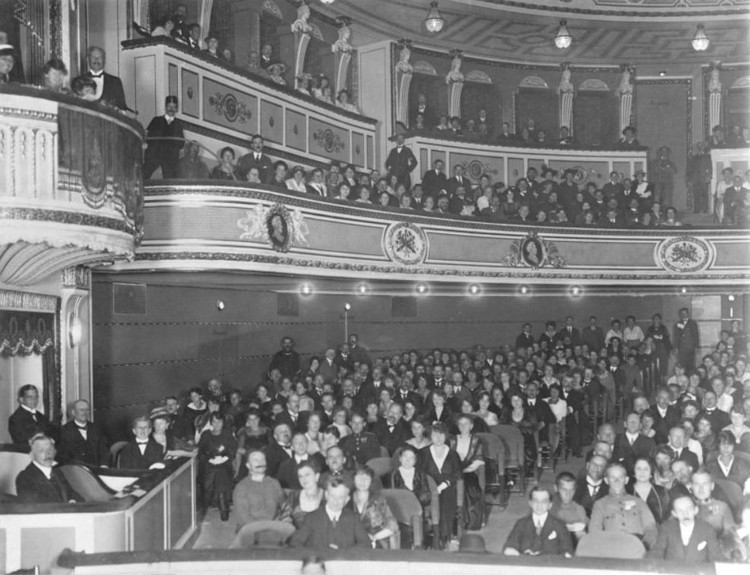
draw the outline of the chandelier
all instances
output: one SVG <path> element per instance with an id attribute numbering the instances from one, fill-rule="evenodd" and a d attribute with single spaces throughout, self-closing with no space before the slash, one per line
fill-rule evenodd
<path id="1" fill-rule="evenodd" d="M 428 31 L 432 33 L 436 33 L 441 31 L 445 22 L 438 8 L 438 1 L 431 1 L 431 7 L 425 20 L 425 25 Z"/>
<path id="2" fill-rule="evenodd" d="M 691 43 L 694 50 L 697 51 L 706 51 L 710 44 L 710 39 L 705 35 L 704 27 L 701 23 L 697 28 L 695 35 Z"/>
<path id="3" fill-rule="evenodd" d="M 554 39 L 555 45 L 560 49 L 565 49 L 569 47 L 572 43 L 572 37 L 567 29 L 565 20 L 561 20 L 559 29 Z"/>

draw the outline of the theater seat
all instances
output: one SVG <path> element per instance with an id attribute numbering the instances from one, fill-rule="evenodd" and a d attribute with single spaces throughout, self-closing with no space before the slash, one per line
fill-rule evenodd
<path id="1" fill-rule="evenodd" d="M 585 557 L 619 559 L 641 559 L 646 555 L 646 550 L 642 542 L 635 536 L 631 534 L 618 532 L 593 532 L 585 535 L 579 542 L 576 549 L 576 557 Z"/>
<path id="2" fill-rule="evenodd" d="M 86 502 L 103 502 L 111 500 L 114 494 L 92 471 L 83 465 L 75 464 L 66 464 L 59 468 L 63 474 L 73 490 L 80 494 Z"/>
<path id="3" fill-rule="evenodd" d="M 742 507 L 743 493 L 743 489 L 735 482 L 723 479 L 714 479 L 714 483 L 723 490 L 729 502 L 730 507 L 734 516 L 737 518 Z"/>
<path id="4" fill-rule="evenodd" d="M 416 496 L 410 491 L 406 489 L 386 489 L 381 492 L 398 523 L 411 526 L 413 535 L 413 547 L 418 549 L 422 548 L 423 540 L 422 506 Z M 400 534 L 394 534 L 391 540 L 391 549 L 396 549 L 400 548 Z"/>
<path id="5" fill-rule="evenodd" d="M 282 546 L 296 530 L 290 522 L 274 521 L 258 521 L 245 525 L 240 529 L 230 547 L 232 549 L 245 549 L 259 545 Z"/>
<path id="6" fill-rule="evenodd" d="M 519 489 L 512 489 L 521 493 L 525 493 L 526 486 L 525 475 L 525 465 L 524 442 L 523 436 L 518 428 L 512 425 L 496 425 L 491 427 L 490 431 L 502 440 L 505 448 L 505 470 L 513 472 L 518 478 L 518 483 Z"/>
<path id="7" fill-rule="evenodd" d="M 382 478 L 390 474 L 393 468 L 392 461 L 390 457 L 380 457 L 371 459 L 366 462 L 366 466 L 373 470 L 376 476 Z"/>
<path id="8" fill-rule="evenodd" d="M 122 449 L 127 445 L 128 441 L 120 441 L 112 444 L 110 448 L 110 467 L 114 469 L 119 468 L 119 456 Z"/>
<path id="9" fill-rule="evenodd" d="M 15 496 L 17 495 L 15 483 L 15 479 L 20 472 L 28 466 L 31 461 L 30 457 L 28 453 L 11 446 L 6 449 L 0 450 L 0 494 Z"/>

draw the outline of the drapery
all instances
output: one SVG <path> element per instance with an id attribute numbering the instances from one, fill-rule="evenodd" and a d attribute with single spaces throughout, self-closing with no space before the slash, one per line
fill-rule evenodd
<path id="1" fill-rule="evenodd" d="M 55 318 L 54 314 L 6 310 L 0 310 L 0 357 L 25 356 L 34 354 L 44 355 L 49 351 L 54 353 L 54 324 Z"/>

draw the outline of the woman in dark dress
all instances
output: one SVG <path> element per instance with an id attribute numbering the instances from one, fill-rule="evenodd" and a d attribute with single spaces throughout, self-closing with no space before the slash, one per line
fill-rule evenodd
<path id="1" fill-rule="evenodd" d="M 431 501 L 431 494 L 427 477 L 423 471 L 417 467 L 419 450 L 408 444 L 400 448 L 399 463 L 399 467 L 392 472 L 390 485 L 395 489 L 406 489 L 412 492 L 418 499 L 423 509 L 423 517 L 428 517 Z"/>
<path id="2" fill-rule="evenodd" d="M 510 400 L 511 407 L 504 412 L 500 420 L 500 424 L 507 424 L 512 425 L 518 428 L 522 435 L 524 440 L 524 450 L 526 470 L 525 471 L 527 476 L 532 476 L 537 457 L 537 446 L 535 434 L 538 429 L 538 423 L 535 416 L 528 410 L 525 409 L 523 397 L 518 393 L 511 393 Z"/>
<path id="3" fill-rule="evenodd" d="M 671 513 L 670 499 L 665 488 L 661 486 L 654 485 L 653 480 L 653 466 L 649 459 L 641 457 L 634 462 L 634 473 L 635 481 L 628 485 L 627 489 L 629 493 L 642 499 L 647 505 L 658 525 L 669 518 Z"/>
<path id="4" fill-rule="evenodd" d="M 223 416 L 219 411 L 211 414 L 210 422 L 211 428 L 201 435 L 198 447 L 199 469 L 199 478 L 203 488 L 203 505 L 204 509 L 211 505 L 218 505 L 222 521 L 227 521 L 229 517 L 229 509 L 233 485 L 233 462 L 237 446 L 237 441 L 229 428 L 225 428 L 225 421 Z"/>
<path id="5" fill-rule="evenodd" d="M 441 423 L 448 425 L 452 422 L 453 415 L 447 405 L 447 401 L 445 393 L 442 389 L 435 389 L 432 393 L 431 397 L 432 401 L 432 406 L 429 411 L 427 417 L 428 424 Z"/>
<path id="6" fill-rule="evenodd" d="M 290 495 L 289 502 L 292 520 L 295 528 L 299 529 L 302 525 L 306 516 L 325 504 L 324 489 L 319 485 L 320 471 L 315 460 L 309 459 L 300 464 L 297 471 L 301 489 L 292 491 Z"/>
<path id="7" fill-rule="evenodd" d="M 212 179 L 237 181 L 236 169 L 234 165 L 235 153 L 231 147 L 224 147 L 220 153 L 221 162 L 210 171 L 209 178 Z"/>
<path id="8" fill-rule="evenodd" d="M 462 414 L 457 418 L 456 423 L 458 434 L 450 440 L 451 449 L 457 453 L 461 461 L 464 483 L 463 523 L 467 530 L 477 530 L 483 527 L 485 512 L 484 495 L 479 482 L 479 473 L 484 473 L 485 466 L 483 447 L 482 443 L 478 436 L 472 433 L 474 425 L 474 420 L 469 414 Z"/>
<path id="9" fill-rule="evenodd" d="M 247 473 L 247 469 L 245 463 L 247 454 L 253 451 L 262 451 L 269 444 L 270 430 L 261 423 L 261 416 L 259 411 L 255 408 L 251 408 L 246 412 L 244 425 L 238 429 L 236 433 L 237 443 L 237 454 L 234 465 L 235 476 L 240 479 L 244 477 Z"/>
<path id="10" fill-rule="evenodd" d="M 199 387 L 194 387 L 189 390 L 190 401 L 184 408 L 182 416 L 182 422 L 179 427 L 180 431 L 175 430 L 175 432 L 180 438 L 192 443 L 194 442 L 196 429 L 195 424 L 196 419 L 208 411 L 208 405 L 204 398 L 203 390 Z"/>
<path id="11" fill-rule="evenodd" d="M 439 533 L 436 539 L 437 546 L 442 549 L 446 547 L 452 537 L 457 511 L 457 482 L 462 476 L 462 467 L 460 459 L 454 450 L 447 444 L 448 434 L 446 426 L 441 423 L 437 423 L 432 426 L 431 435 L 432 445 L 421 451 L 420 469 L 434 479 L 439 494 L 440 504 Z"/>

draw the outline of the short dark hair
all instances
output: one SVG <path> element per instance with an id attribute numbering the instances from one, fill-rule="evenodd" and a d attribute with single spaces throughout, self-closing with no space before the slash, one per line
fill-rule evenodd
<path id="1" fill-rule="evenodd" d="M 31 384 L 26 384 L 19 388 L 17 395 L 18 399 L 20 399 L 24 397 L 27 391 L 35 390 L 38 394 L 38 390 L 36 386 Z"/>
<path id="2" fill-rule="evenodd" d="M 52 70 L 56 70 L 64 74 L 68 75 L 68 70 L 65 64 L 61 59 L 57 58 L 52 58 L 46 62 L 43 68 L 43 74 L 47 74 Z"/>

